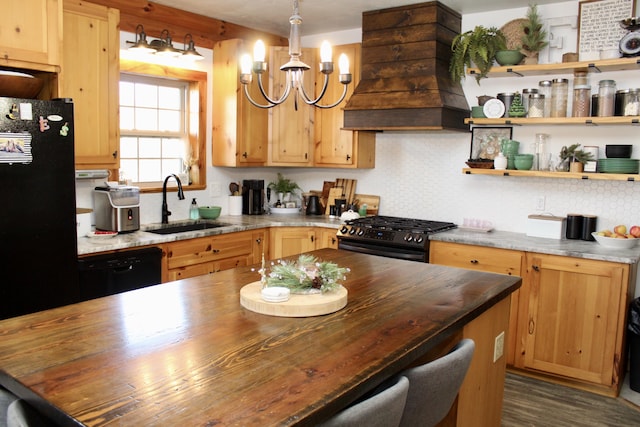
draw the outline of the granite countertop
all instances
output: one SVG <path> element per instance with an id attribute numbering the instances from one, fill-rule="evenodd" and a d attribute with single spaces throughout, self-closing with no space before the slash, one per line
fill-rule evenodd
<path id="1" fill-rule="evenodd" d="M 633 249 L 623 250 L 616 250 L 604 247 L 595 242 L 576 240 L 530 237 L 523 233 L 499 231 L 481 232 L 455 229 L 448 231 L 431 235 L 429 240 L 436 241 L 451 242 L 490 247 L 565 256 L 630 264 L 637 264 L 640 259 L 640 245 Z"/>
<path id="2" fill-rule="evenodd" d="M 222 216 L 215 220 L 198 220 L 202 222 L 208 222 L 226 224 L 221 227 L 210 229 L 177 233 L 164 235 L 147 232 L 148 229 L 161 228 L 161 223 L 142 224 L 139 231 L 119 234 L 114 236 L 78 237 L 78 255 L 86 255 L 115 250 L 132 248 L 151 245 L 155 245 L 194 238 L 224 234 L 269 227 L 321 227 L 338 229 L 341 224 L 340 219 L 331 219 L 327 216 L 310 216 L 299 214 L 292 214 L 278 215 L 267 215 Z M 171 221 L 170 225 L 192 224 L 193 220 L 181 220 L 179 221 Z"/>
<path id="3" fill-rule="evenodd" d="M 322 227 L 338 229 L 342 222 L 338 219 L 331 219 L 327 216 L 309 216 L 300 214 L 274 215 L 259 215 L 223 216 L 210 222 L 222 223 L 227 225 L 218 228 L 162 235 L 143 231 L 161 227 L 159 223 L 142 225 L 139 231 L 106 237 L 93 238 L 78 237 L 78 255 L 85 255 L 108 251 L 160 244 L 188 239 L 270 227 Z M 529 237 L 524 233 L 519 233 L 493 230 L 489 232 L 481 232 L 456 229 L 430 235 L 430 240 L 458 243 L 523 251 L 632 264 L 640 262 L 640 246 L 627 250 L 613 250 L 602 246 L 595 242 L 586 241 Z M 190 223 L 190 220 L 169 222 L 174 225 Z"/>

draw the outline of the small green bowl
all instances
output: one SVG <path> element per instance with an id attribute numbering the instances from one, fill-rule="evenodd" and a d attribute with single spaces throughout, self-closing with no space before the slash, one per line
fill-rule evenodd
<path id="1" fill-rule="evenodd" d="M 217 206 L 205 206 L 203 207 L 199 207 L 198 209 L 200 217 L 200 218 L 205 219 L 215 219 L 219 217 L 221 212 L 221 207 Z"/>
<path id="2" fill-rule="evenodd" d="M 518 154 L 514 156 L 514 164 L 516 169 L 521 170 L 529 170 L 532 168 L 533 164 L 533 154 Z"/>
<path id="3" fill-rule="evenodd" d="M 524 59 L 524 55 L 520 51 L 516 50 L 504 50 L 496 52 L 495 58 L 499 65 L 503 66 L 516 65 L 520 63 Z"/>

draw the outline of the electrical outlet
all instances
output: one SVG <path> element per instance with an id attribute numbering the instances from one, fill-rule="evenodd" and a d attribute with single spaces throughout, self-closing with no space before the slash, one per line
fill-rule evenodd
<path id="1" fill-rule="evenodd" d="M 545 197 L 543 196 L 538 196 L 536 199 L 536 204 L 535 209 L 539 211 L 541 211 L 545 210 Z"/>
<path id="2" fill-rule="evenodd" d="M 501 333 L 496 336 L 495 340 L 494 349 L 494 353 L 493 362 L 495 363 L 499 358 L 503 356 L 504 352 L 504 347 L 505 333 L 503 330 Z"/>

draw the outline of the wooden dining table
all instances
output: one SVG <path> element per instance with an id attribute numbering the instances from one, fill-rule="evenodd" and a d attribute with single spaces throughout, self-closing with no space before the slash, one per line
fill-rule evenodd
<path id="1" fill-rule="evenodd" d="M 350 269 L 343 283 L 348 292 L 347 306 L 333 313 L 309 317 L 284 317 L 261 314 L 244 308 L 240 303 L 240 288 L 261 278 L 255 265 L 168 283 L 0 321 L 0 384 L 60 426 L 271 426 L 312 425 L 327 418 L 425 354 L 444 339 L 504 299 L 520 286 L 520 278 L 329 249 L 311 252 L 320 260 L 333 262 Z"/>

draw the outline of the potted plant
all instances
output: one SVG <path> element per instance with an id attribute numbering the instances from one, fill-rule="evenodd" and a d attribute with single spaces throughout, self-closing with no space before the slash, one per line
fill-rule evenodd
<path id="1" fill-rule="evenodd" d="M 538 64 L 538 55 L 541 50 L 548 45 L 547 37 L 547 33 L 544 29 L 537 10 L 537 5 L 533 5 L 530 5 L 526 15 L 526 21 L 522 24 L 523 28 L 523 34 L 521 38 L 522 48 L 525 55 L 525 64 Z"/>
<path id="2" fill-rule="evenodd" d="M 560 153 L 560 170 L 575 172 L 582 172 L 584 168 L 584 164 L 589 161 L 594 160 L 592 154 L 583 150 L 578 149 L 581 144 L 574 144 L 567 147 L 563 146 Z"/>
<path id="3" fill-rule="evenodd" d="M 452 55 L 449 68 L 451 78 L 455 81 L 460 81 L 465 75 L 465 66 L 469 68 L 475 66 L 480 72 L 475 77 L 479 85 L 480 79 L 485 78 L 492 66 L 495 58 L 496 52 L 506 49 L 506 39 L 503 33 L 495 27 L 486 28 L 480 24 L 473 29 L 457 35 L 452 42 Z"/>
<path id="4" fill-rule="evenodd" d="M 277 175 L 277 181 L 268 183 L 268 188 L 274 190 L 278 195 L 278 199 L 282 201 L 288 200 L 293 192 L 298 189 L 301 189 L 298 184 L 285 177 L 279 172 Z"/>

